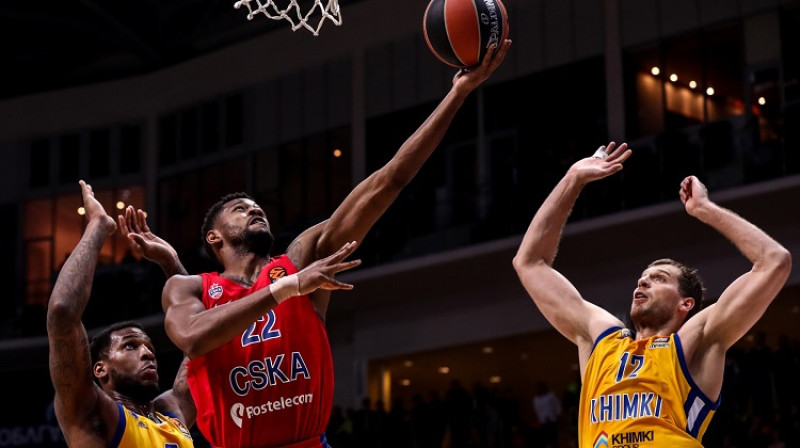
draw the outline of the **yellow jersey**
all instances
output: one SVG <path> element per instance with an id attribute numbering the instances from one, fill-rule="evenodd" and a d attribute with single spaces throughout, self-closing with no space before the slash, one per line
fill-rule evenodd
<path id="1" fill-rule="evenodd" d="M 701 440 L 721 400 L 712 401 L 701 392 L 690 376 L 678 335 L 658 336 L 636 341 L 632 330 L 614 327 L 599 336 L 587 363 L 581 388 L 578 426 L 580 448 L 655 448 L 659 447 L 682 448 L 702 448 Z"/>
<path id="2" fill-rule="evenodd" d="M 161 422 L 160 424 L 146 417 L 137 414 L 117 403 L 120 414 L 119 423 L 114 438 L 108 447 L 125 448 L 193 448 L 193 441 L 187 427 L 177 418 L 158 413 L 156 413 Z"/>

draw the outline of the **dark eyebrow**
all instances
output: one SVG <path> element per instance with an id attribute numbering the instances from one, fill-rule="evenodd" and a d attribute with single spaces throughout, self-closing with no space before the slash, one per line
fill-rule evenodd
<path id="1" fill-rule="evenodd" d="M 226 205 L 224 207 L 225 209 L 229 209 L 241 204 L 247 205 L 247 199 L 245 198 L 238 198 L 232 200 Z M 260 208 L 259 204 L 253 201 L 252 204 L 253 207 Z"/>
<path id="2" fill-rule="evenodd" d="M 129 342 L 131 340 L 140 340 L 144 343 L 151 343 L 150 338 L 146 334 L 139 332 L 135 332 L 127 334 L 121 335 L 117 335 L 121 343 Z"/>
<path id="3" fill-rule="evenodd" d="M 244 200 L 243 198 L 239 198 L 233 200 L 223 207 L 227 210 L 229 210 L 239 205 L 243 205 L 245 201 Z"/>
<path id="4" fill-rule="evenodd" d="M 656 271 L 661 273 L 667 276 L 667 277 L 671 277 L 671 275 L 669 271 L 662 269 L 654 268 L 653 271 Z M 641 273 L 644 275 L 646 271 Z"/>

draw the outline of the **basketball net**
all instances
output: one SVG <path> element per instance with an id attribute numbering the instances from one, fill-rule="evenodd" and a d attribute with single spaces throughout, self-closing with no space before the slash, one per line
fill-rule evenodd
<path id="1" fill-rule="evenodd" d="M 257 14 L 262 13 L 268 18 L 274 20 L 286 20 L 291 23 L 293 32 L 302 27 L 310 31 L 314 36 L 318 35 L 323 22 L 327 19 L 333 22 L 336 26 L 340 26 L 342 22 L 338 0 L 315 0 L 310 9 L 304 15 L 297 0 L 291 0 L 286 8 L 282 9 L 276 4 L 274 0 L 237 0 L 233 6 L 237 9 L 244 5 L 248 10 L 247 20 L 251 20 Z M 319 19 L 315 26 L 312 23 L 312 16 L 318 9 L 320 14 Z M 254 9 L 254 4 L 257 5 Z"/>

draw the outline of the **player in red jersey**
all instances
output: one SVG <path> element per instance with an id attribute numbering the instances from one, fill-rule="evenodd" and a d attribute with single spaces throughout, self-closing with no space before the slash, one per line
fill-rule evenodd
<path id="1" fill-rule="evenodd" d="M 353 288 L 333 278 L 336 273 L 357 266 L 360 260 L 344 261 L 407 184 L 411 181 L 439 143 L 466 97 L 488 78 L 505 58 L 511 43 L 507 39 L 476 68 L 456 73 L 450 91 L 431 115 L 403 145 L 389 162 L 355 187 L 329 218 L 302 232 L 289 246 L 285 255 L 274 257 L 270 255 L 273 239 L 265 213 L 246 193 L 225 196 L 209 210 L 201 231 L 207 248 L 224 267 L 221 273 L 172 277 L 165 285 L 163 295 L 166 331 L 173 342 L 189 356 L 189 386 L 198 409 L 197 427 L 212 445 L 219 448 L 310 447 L 328 446 L 324 434 L 331 410 L 333 398 L 333 365 L 324 320 L 332 290 Z"/>

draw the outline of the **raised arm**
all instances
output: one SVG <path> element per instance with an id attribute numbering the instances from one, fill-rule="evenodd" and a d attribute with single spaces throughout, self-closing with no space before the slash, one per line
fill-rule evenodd
<path id="1" fill-rule="evenodd" d="M 286 277 L 266 288 L 262 288 L 240 299 L 221 306 L 206 309 L 202 302 L 202 278 L 198 276 L 177 275 L 168 279 L 162 292 L 162 303 L 165 313 L 165 330 L 170 339 L 190 358 L 200 356 L 242 334 L 249 326 L 282 301 L 290 297 L 309 294 L 318 290 L 352 289 L 353 285 L 338 280 L 334 278 L 337 273 L 354 268 L 360 264 L 360 260 L 345 260 L 357 247 L 356 242 L 348 242 L 332 255 L 316 261 L 298 272 Z"/>
<path id="2" fill-rule="evenodd" d="M 348 241 L 362 241 L 367 233 L 398 196 L 400 192 L 414 177 L 441 141 L 456 114 L 469 94 L 485 81 L 500 66 L 510 47 L 511 40 L 502 42 L 496 52 L 489 52 L 481 65 L 470 71 L 460 71 L 455 75 L 450 91 L 426 120 L 402 145 L 390 161 L 358 184 L 322 226 L 309 230 L 317 235 L 301 236 L 297 239 L 307 242 L 311 240 L 317 241 L 292 247 L 286 252 L 298 267 L 304 266 L 316 259 L 330 255 Z M 308 250 L 302 253 L 300 249 Z"/>
<path id="3" fill-rule="evenodd" d="M 119 214 L 118 219 L 121 232 L 125 235 L 133 252 L 159 265 L 168 278 L 174 275 L 187 275 L 187 271 L 181 263 L 176 250 L 167 242 L 153 233 L 146 222 L 147 213 L 140 209 L 135 209 L 130 205 L 126 208 L 124 216 Z"/>
<path id="4" fill-rule="evenodd" d="M 565 224 L 583 187 L 590 182 L 604 178 L 621 170 L 623 162 L 630 156 L 631 152 L 624 143 L 618 147 L 611 141 L 600 155 L 600 148 L 596 154 L 606 157 L 587 157 L 573 164 L 541 206 L 534 217 L 513 260 L 513 265 L 524 287 L 546 319 L 563 335 L 578 346 L 582 362 L 587 358 L 595 337 L 604 330 L 615 325 L 623 325 L 620 321 L 608 312 L 584 300 L 574 286 L 563 275 L 552 267 Z"/>
<path id="5" fill-rule="evenodd" d="M 187 275 L 187 271 L 181 263 L 176 250 L 167 242 L 153 233 L 146 221 L 147 213 L 141 209 L 137 209 L 129 205 L 125 210 L 124 215 L 118 215 L 118 220 L 120 231 L 127 239 L 133 253 L 157 264 L 161 267 L 167 278 L 177 275 Z M 187 367 L 188 357 L 184 357 L 174 380 L 172 388 L 164 392 L 154 400 L 156 410 L 165 414 L 174 415 L 183 422 L 185 426 L 190 427 L 195 423 L 197 411 L 187 383 Z"/>
<path id="6" fill-rule="evenodd" d="M 47 309 L 47 327 L 49 346 L 49 369 L 55 392 L 55 412 L 64 436 L 70 446 L 104 446 L 111 440 L 118 420 L 118 412 L 114 401 L 94 383 L 88 337 L 81 320 L 90 296 L 92 283 L 101 248 L 106 240 L 115 230 L 116 224 L 95 198 L 91 186 L 80 180 L 82 197 L 88 223 L 76 248 L 72 251 L 61 270 L 54 286 Z"/>
<path id="7" fill-rule="evenodd" d="M 752 263 L 752 268 L 732 282 L 722 293 L 716 303 L 710 306 L 691 319 L 681 330 L 682 338 L 685 332 L 688 338 L 699 334 L 702 339 L 701 349 L 717 346 L 722 350 L 726 350 L 746 334 L 761 317 L 768 306 L 784 286 L 791 271 L 791 257 L 789 251 L 760 229 L 737 214 L 712 202 L 709 198 L 706 187 L 694 176 L 689 176 L 681 182 L 680 197 L 685 206 L 687 213 L 713 228 L 730 240 L 745 257 Z"/>

